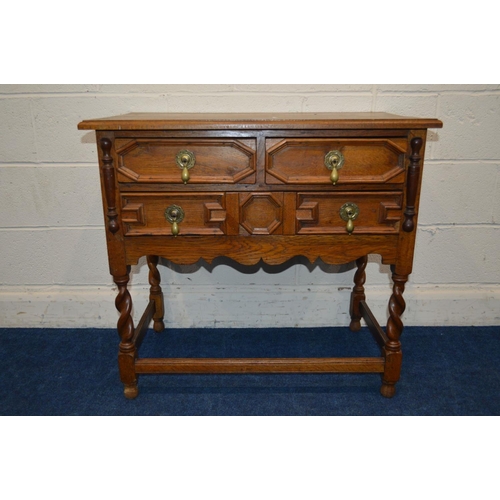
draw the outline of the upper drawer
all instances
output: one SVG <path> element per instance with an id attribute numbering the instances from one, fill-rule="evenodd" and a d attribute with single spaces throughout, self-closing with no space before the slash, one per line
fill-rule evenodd
<path id="1" fill-rule="evenodd" d="M 330 178 L 331 172 L 325 164 L 325 158 L 328 153 L 334 151 L 340 152 L 343 157 L 343 165 L 338 170 L 338 178 L 337 185 L 365 184 L 404 183 L 404 160 L 407 144 L 406 138 L 382 139 L 324 139 L 284 138 L 286 139 L 266 139 L 266 184 L 333 184 Z"/>
<path id="2" fill-rule="evenodd" d="M 189 152 L 192 159 L 187 164 L 188 179 L 186 183 L 235 183 L 240 182 L 255 183 L 256 157 L 256 144 L 255 139 L 166 139 L 143 138 L 139 139 L 116 139 L 115 144 L 117 159 L 118 182 L 163 183 L 179 184 L 184 182 L 183 177 L 182 158 L 183 152 Z"/>

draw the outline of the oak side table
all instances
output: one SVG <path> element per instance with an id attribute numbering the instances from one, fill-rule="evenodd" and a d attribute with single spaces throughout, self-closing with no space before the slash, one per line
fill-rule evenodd
<path id="1" fill-rule="evenodd" d="M 110 273 L 118 288 L 117 298 L 119 345 L 118 364 L 126 398 L 135 398 L 138 394 L 137 375 L 157 373 L 342 372 L 382 373 L 381 395 L 392 398 L 400 374 L 402 355 L 400 338 L 403 328 L 401 316 L 405 308 L 403 291 L 412 268 L 423 163 L 427 129 L 443 127 L 438 119 L 402 117 L 383 113 L 218 114 L 131 113 L 119 116 L 81 121 L 79 129 L 96 131 Z M 145 358 L 139 357 L 139 347 L 151 321 L 157 333 L 163 330 L 164 304 L 157 265 L 160 256 L 178 264 L 191 264 L 203 259 L 209 262 L 221 255 L 247 265 L 258 263 L 280 264 L 295 256 L 304 256 L 313 262 L 318 258 L 331 265 L 356 261 L 357 267 L 350 303 L 351 331 L 359 331 L 362 317 L 382 350 L 380 357 L 346 358 Z M 394 288 L 389 300 L 389 316 L 386 328 L 382 329 L 366 304 L 364 289 L 368 254 L 380 254 L 383 263 L 391 265 Z M 149 269 L 150 301 L 138 325 L 134 326 L 131 315 L 132 301 L 128 288 L 130 268 L 146 255 Z"/>

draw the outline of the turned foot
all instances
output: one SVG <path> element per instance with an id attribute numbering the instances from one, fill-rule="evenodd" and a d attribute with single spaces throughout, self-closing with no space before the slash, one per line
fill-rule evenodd
<path id="1" fill-rule="evenodd" d="M 394 384 L 389 384 L 383 383 L 381 387 L 380 391 L 382 395 L 383 396 L 387 398 L 391 398 L 395 395 L 396 389 Z"/>
<path id="2" fill-rule="evenodd" d="M 153 328 L 155 332 L 160 333 L 164 331 L 165 327 L 163 320 L 154 320 L 154 323 Z"/>
<path id="3" fill-rule="evenodd" d="M 137 384 L 132 384 L 134 385 L 124 385 L 124 394 L 127 399 L 135 399 L 138 395 L 138 388 Z"/>
<path id="4" fill-rule="evenodd" d="M 353 319 L 350 324 L 349 327 L 349 328 L 352 332 L 356 332 L 360 331 L 361 327 L 361 323 L 360 320 L 355 320 Z"/>

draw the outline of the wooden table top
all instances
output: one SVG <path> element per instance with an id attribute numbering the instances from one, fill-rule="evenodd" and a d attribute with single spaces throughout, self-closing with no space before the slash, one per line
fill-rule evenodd
<path id="1" fill-rule="evenodd" d="M 77 127 L 81 130 L 222 130 L 226 129 L 239 130 L 289 129 L 414 129 L 441 128 L 443 124 L 440 120 L 429 118 L 408 117 L 379 112 L 345 113 L 340 113 L 131 113 L 103 118 L 82 121 Z"/>

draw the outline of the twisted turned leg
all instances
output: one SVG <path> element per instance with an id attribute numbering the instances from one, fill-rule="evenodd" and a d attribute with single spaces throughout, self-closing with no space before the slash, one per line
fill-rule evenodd
<path id="1" fill-rule="evenodd" d="M 131 316 L 132 308 L 132 300 L 127 287 L 129 280 L 130 267 L 127 267 L 127 274 L 120 276 L 114 276 L 114 281 L 118 288 L 118 294 L 115 301 L 115 305 L 120 314 L 118 321 L 117 327 L 120 338 L 118 358 L 118 362 L 121 381 L 124 385 L 124 394 L 126 398 L 133 399 L 138 395 L 137 378 L 134 365 L 137 354 L 137 350 L 133 340 L 134 334 L 134 324 Z"/>
<path id="2" fill-rule="evenodd" d="M 405 285 L 408 279 L 408 275 L 397 274 L 393 268 L 392 276 L 394 285 L 392 294 L 389 303 L 389 316 L 387 324 L 386 333 L 388 340 L 384 347 L 386 361 L 385 362 L 385 368 L 381 390 L 381 394 L 386 397 L 392 397 L 395 393 L 395 383 L 399 380 L 401 367 L 402 357 L 401 344 L 399 339 L 403 329 L 403 323 L 401 318 L 406 306 L 403 296 Z"/>
<path id="3" fill-rule="evenodd" d="M 150 300 L 154 300 L 155 304 L 155 312 L 153 316 L 154 325 L 153 327 L 155 332 L 162 332 L 165 328 L 163 320 L 164 316 L 164 302 L 162 290 L 160 286 L 161 277 L 157 267 L 159 258 L 153 255 L 147 255 L 147 262 L 149 269 L 150 296 Z"/>
<path id="4" fill-rule="evenodd" d="M 365 301 L 366 297 L 364 291 L 364 285 L 366 278 L 365 270 L 367 265 L 368 257 L 364 256 L 357 259 L 356 261 L 357 269 L 354 278 L 354 286 L 351 295 L 350 310 L 351 322 L 349 327 L 351 331 L 356 332 L 360 330 L 361 326 L 360 320 L 362 316 L 359 308 L 360 301 Z"/>

